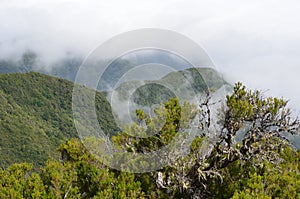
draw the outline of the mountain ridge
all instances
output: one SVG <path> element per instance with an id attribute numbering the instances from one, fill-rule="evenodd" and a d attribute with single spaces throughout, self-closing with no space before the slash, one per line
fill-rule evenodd
<path id="1" fill-rule="evenodd" d="M 74 137 L 78 137 L 76 129 L 73 121 L 72 108 L 72 99 L 73 83 L 69 81 L 34 72 L 28 72 L 30 73 L 0 74 L 0 131 L 1 135 L 0 140 L 0 155 L 1 157 L 0 166 L 6 166 L 12 163 L 19 162 L 31 162 L 37 165 L 43 165 L 50 155 L 52 157 L 57 157 L 57 153 L 56 148 L 66 140 Z M 98 119 L 101 126 L 107 134 L 114 135 L 119 131 L 112 114 L 110 105 L 103 94 L 96 92 L 96 106 Z"/>

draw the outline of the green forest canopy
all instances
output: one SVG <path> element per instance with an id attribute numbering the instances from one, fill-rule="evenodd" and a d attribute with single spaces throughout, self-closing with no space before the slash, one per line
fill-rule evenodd
<path id="1" fill-rule="evenodd" d="M 59 145 L 69 139 L 77 137 L 77 132 L 74 125 L 71 105 L 72 99 L 73 83 L 66 80 L 56 78 L 33 72 L 28 73 L 4 74 L 0 75 L 0 130 L 1 134 L 0 141 L 0 155 L 1 157 L 0 166 L 5 167 L 13 163 L 22 162 L 28 162 L 38 166 L 44 165 L 49 157 L 59 157 L 56 149 Z M 119 131 L 114 121 L 110 105 L 102 94 L 97 92 L 96 97 L 96 105 L 98 119 L 101 126 L 107 134 L 114 135 Z"/>
<path id="2" fill-rule="evenodd" d="M 210 124 L 209 100 L 204 100 L 199 108 L 188 103 L 180 104 L 178 100 L 173 98 L 157 109 L 158 118 L 163 113 L 167 119 L 163 127 L 152 136 L 148 138 L 138 138 L 130 136 L 127 131 L 135 129 L 129 126 L 124 133 L 116 134 L 112 139 L 115 144 L 126 151 L 135 153 L 155 150 L 167 144 L 174 136 L 188 128 L 194 118 L 198 115 L 200 120 L 199 129 L 205 130 L 194 139 L 188 155 L 179 159 L 173 164 L 158 171 L 136 174 L 117 171 L 104 165 L 87 150 L 78 139 L 71 139 L 58 147 L 61 156 L 60 160 L 51 158 L 38 171 L 34 171 L 32 165 L 26 163 L 14 164 L 0 171 L 0 177 L 2 181 L 0 185 L 0 198 L 7 198 L 300 198 L 300 153 L 296 151 L 282 135 L 283 132 L 292 134 L 299 133 L 299 120 L 291 117 L 291 113 L 287 107 L 287 101 L 273 97 L 266 98 L 258 91 L 247 90 L 241 83 L 237 83 L 232 94 L 226 96 L 226 108 L 221 112 L 224 116 L 220 134 L 216 138 L 210 153 L 200 155 L 202 146 L 207 139 Z M 137 120 L 135 125 L 145 129 L 155 130 L 154 126 L 156 118 L 150 118 L 141 111 L 137 111 Z M 234 139 L 242 128 L 246 131 L 240 142 Z M 174 154 L 165 154 L 167 158 Z M 244 128 L 246 124 L 249 128 Z"/>

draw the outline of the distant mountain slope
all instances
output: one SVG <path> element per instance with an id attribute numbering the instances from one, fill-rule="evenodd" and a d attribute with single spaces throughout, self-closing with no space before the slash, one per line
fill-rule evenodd
<path id="1" fill-rule="evenodd" d="M 8 58 L 4 58 L 0 59 L 0 74 L 15 73 L 20 73 L 33 71 L 57 77 L 65 79 L 74 82 L 79 68 L 84 61 L 84 57 L 77 55 L 71 54 L 65 55 L 65 56 L 50 63 L 44 63 L 39 55 L 31 50 L 27 50 L 19 57 Z M 116 59 L 108 66 L 104 72 L 103 76 L 100 81 L 99 85 L 98 90 L 103 91 L 109 90 L 113 86 L 117 83 L 120 78 L 127 72 L 135 67 L 150 63 L 154 63 L 162 65 L 171 66 L 176 69 L 185 69 L 193 66 L 192 65 L 180 57 L 172 53 L 161 50 L 147 49 L 142 50 L 133 52 L 120 57 Z M 100 64 L 94 64 L 98 67 Z"/>
<path id="2" fill-rule="evenodd" d="M 17 57 L 11 58 L 0 59 L 0 72 L 1 74 L 14 73 L 21 73 L 25 72 L 32 71 L 38 63 L 37 62 L 37 58 L 38 58 L 37 54 L 32 51 L 28 50 L 29 51 L 25 51 L 20 58 L 15 58 Z"/>
<path id="3" fill-rule="evenodd" d="M 19 73 L 26 72 L 26 69 L 18 63 L 14 62 L 16 61 L 8 60 L 0 60 L 0 74 L 15 73 Z"/>
<path id="4" fill-rule="evenodd" d="M 78 136 L 74 125 L 71 107 L 73 83 L 66 80 L 60 79 L 37 73 L 31 72 L 25 73 L 0 75 L 0 166 L 6 166 L 12 163 L 19 162 L 32 162 L 37 165 L 43 164 L 49 156 L 56 157 L 56 148 L 67 139 Z M 96 98 L 96 106 L 99 123 L 106 133 L 112 134 L 116 134 L 118 130 L 114 121 L 110 105 L 102 94 L 97 93 Z"/>
<path id="5" fill-rule="evenodd" d="M 119 85 L 115 91 L 115 95 L 122 101 L 131 98 L 132 101 L 139 105 L 145 106 L 146 105 L 152 105 L 153 103 L 165 101 L 169 100 L 170 97 L 181 96 L 185 97 L 185 100 L 192 100 L 194 96 L 202 93 L 209 90 L 214 91 L 220 88 L 227 83 L 218 72 L 213 69 L 209 68 L 190 68 L 185 70 L 173 72 L 170 73 L 158 80 L 144 80 L 136 80 L 125 82 Z"/>
<path id="6" fill-rule="evenodd" d="M 121 127 L 132 121 L 129 118 L 135 118 L 135 109 L 141 109 L 151 116 L 154 112 L 155 107 L 159 104 L 167 101 L 171 98 L 178 97 L 183 104 L 183 101 L 188 101 L 192 103 L 198 103 L 200 99 L 206 95 L 206 91 L 210 91 L 213 97 L 223 99 L 225 96 L 225 90 L 232 87 L 223 79 L 222 75 L 215 70 L 210 68 L 191 68 L 170 73 L 157 80 L 132 80 L 121 82 L 114 91 L 107 92 L 107 98 L 113 105 L 113 113 L 119 113 L 117 117 Z"/>

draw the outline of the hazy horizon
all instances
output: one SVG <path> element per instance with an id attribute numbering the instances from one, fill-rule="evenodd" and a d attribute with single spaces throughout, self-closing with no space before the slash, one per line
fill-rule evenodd
<path id="1" fill-rule="evenodd" d="M 118 34 L 128 31 L 141 28 L 159 28 L 172 30 L 187 36 L 203 47 L 215 64 L 216 68 L 228 79 L 232 82 L 241 81 L 247 86 L 254 89 L 269 90 L 266 95 L 273 95 L 290 99 L 291 106 L 299 112 L 300 100 L 299 86 L 300 62 L 298 55 L 300 51 L 300 29 L 299 25 L 300 19 L 299 9 L 300 2 L 293 0 L 284 1 L 268 0 L 260 1 L 256 0 L 246 2 L 234 0 L 225 1 L 167 0 L 162 2 L 157 0 L 151 1 L 143 1 L 133 0 L 125 1 L 91 0 L 87 1 L 73 0 L 46 0 L 42 1 L 34 0 L 21 1 L 17 0 L 1 0 L 0 5 L 0 58 L 19 57 L 25 50 L 31 50 L 37 53 L 42 60 L 49 65 L 57 60 L 70 55 L 78 56 L 84 58 L 94 49 L 103 42 Z"/>

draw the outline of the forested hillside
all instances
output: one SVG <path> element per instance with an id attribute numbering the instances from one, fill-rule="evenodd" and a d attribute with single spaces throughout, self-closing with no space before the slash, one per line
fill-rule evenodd
<path id="1" fill-rule="evenodd" d="M 71 108 L 73 83 L 66 80 L 56 78 L 34 72 L 26 73 L 0 75 L 0 158 L 0 166 L 7 166 L 10 164 L 18 162 L 31 162 L 37 165 L 44 164 L 49 157 L 57 157 L 57 153 L 56 148 L 62 143 L 71 138 L 77 137 L 77 133 L 73 121 L 73 117 Z M 96 106 L 98 119 L 101 126 L 107 134 L 115 135 L 118 131 L 112 115 L 111 108 L 105 97 L 100 93 L 96 93 Z"/>
<path id="2" fill-rule="evenodd" d="M 24 163 L 11 165 L 6 169 L 0 169 L 0 198 L 97 198 L 101 199 L 122 198 L 182 198 L 186 199 L 203 198 L 207 199 L 214 198 L 253 199 L 290 198 L 288 199 L 300 198 L 300 152 L 295 150 L 281 133 L 297 134 L 300 128 L 300 122 L 297 118 L 293 118 L 285 100 L 271 97 L 265 98 L 260 91 L 247 90 L 241 83 L 237 83 L 232 94 L 226 96 L 226 109 L 220 111 L 224 114 L 223 122 L 210 123 L 210 104 L 206 100 L 197 107 L 188 103 L 180 104 L 178 99 L 174 98 L 157 108 L 156 116 L 151 118 L 141 110 L 136 111 L 137 121 L 122 132 L 112 138 L 113 143 L 125 152 L 117 154 L 111 153 L 119 158 L 121 171 L 111 168 L 103 163 L 96 154 L 92 154 L 79 139 L 72 139 L 65 142 L 57 149 L 60 154 L 60 159 L 49 158 L 45 166 L 40 167 L 38 171 L 34 170 L 32 164 Z M 170 143 L 175 139 L 182 144 L 186 144 L 184 135 L 187 129 L 194 125 L 193 121 L 198 114 L 199 126 L 191 144 L 175 149 L 175 153 L 171 151 L 162 154 L 156 161 L 142 160 L 137 156 L 128 157 L 126 153 L 139 154 L 158 150 Z M 130 168 L 143 170 L 166 160 L 174 160 L 160 169 L 134 174 Z M 137 131 L 144 133 L 155 131 L 150 137 L 140 138 L 130 134 Z M 216 128 L 210 128 L 211 125 L 219 125 L 221 129 L 212 141 L 209 134 Z M 88 141 L 96 147 L 102 141 L 89 136 Z M 157 128 L 157 122 L 164 114 L 166 119 L 162 128 Z M 176 157 L 182 148 L 189 149 L 187 154 L 178 158 Z M 237 140 L 237 134 L 242 130 L 246 132 Z M 38 74 L 26 74 L 30 76 Z"/>
<path id="3" fill-rule="evenodd" d="M 187 69 L 169 73 L 160 79 L 159 80 L 145 81 L 129 81 L 119 85 L 119 86 L 115 91 L 121 101 L 130 97 L 132 101 L 139 105 L 146 106 L 150 106 L 154 104 L 158 104 L 161 102 L 165 102 L 172 98 L 180 96 L 181 100 L 186 100 L 190 101 L 195 100 L 195 97 L 208 91 L 212 91 L 213 92 L 219 89 L 225 85 L 229 86 L 229 84 L 223 79 L 222 75 L 215 70 L 211 68 L 189 68 Z M 132 96 L 126 96 L 133 91 Z"/>

